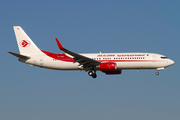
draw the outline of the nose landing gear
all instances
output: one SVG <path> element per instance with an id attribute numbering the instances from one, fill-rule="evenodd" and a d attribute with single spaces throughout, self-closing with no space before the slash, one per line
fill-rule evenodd
<path id="1" fill-rule="evenodd" d="M 157 75 L 159 75 L 159 72 L 154 73 Z"/>

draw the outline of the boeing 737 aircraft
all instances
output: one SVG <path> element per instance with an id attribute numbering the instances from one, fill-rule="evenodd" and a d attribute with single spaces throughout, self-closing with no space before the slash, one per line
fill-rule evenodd
<path id="1" fill-rule="evenodd" d="M 66 53 L 64 54 L 57 54 L 49 52 L 42 50 L 39 49 L 24 31 L 20 26 L 14 26 L 14 30 L 17 41 L 18 46 L 19 48 L 20 54 L 15 53 L 11 52 L 7 52 L 17 57 L 20 62 L 26 63 L 32 66 L 38 66 L 38 67 L 51 69 L 58 70 L 81 70 L 88 71 L 88 75 L 93 77 L 94 78 L 98 77 L 97 76 L 96 71 L 101 71 L 108 75 L 121 74 L 122 70 L 133 69 L 156 69 L 156 75 L 159 75 L 159 70 L 165 70 L 163 69 L 174 64 L 173 60 L 169 59 L 163 55 L 152 53 L 98 53 L 78 54 L 73 52 L 68 50 L 69 49 L 64 48 L 57 38 L 56 39 L 57 44 L 60 50 L 64 51 Z"/>

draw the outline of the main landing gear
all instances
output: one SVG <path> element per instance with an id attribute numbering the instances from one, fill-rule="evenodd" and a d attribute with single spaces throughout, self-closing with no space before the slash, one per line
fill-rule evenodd
<path id="1" fill-rule="evenodd" d="M 96 70 L 93 69 L 89 71 L 88 74 L 90 76 L 92 76 L 92 78 L 96 78 L 97 77 Z"/>

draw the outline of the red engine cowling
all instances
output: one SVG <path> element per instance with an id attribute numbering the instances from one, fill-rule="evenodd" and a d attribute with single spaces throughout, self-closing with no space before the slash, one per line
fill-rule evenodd
<path id="1" fill-rule="evenodd" d="M 113 63 L 107 62 L 105 63 L 101 63 L 100 66 L 100 70 L 103 71 L 107 71 L 116 70 L 117 66 L 116 68 L 116 63 Z"/>
<path id="2" fill-rule="evenodd" d="M 117 66 L 116 63 L 108 62 L 104 63 L 101 63 L 100 66 L 100 70 L 108 75 L 119 74 L 123 73 L 122 72 L 122 70 L 117 70 Z"/>

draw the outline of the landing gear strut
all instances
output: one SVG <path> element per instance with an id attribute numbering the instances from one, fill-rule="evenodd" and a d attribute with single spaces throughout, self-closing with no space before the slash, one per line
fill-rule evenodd
<path id="1" fill-rule="evenodd" d="M 96 78 L 97 76 L 96 71 L 93 67 L 88 73 L 89 76 L 92 76 L 92 78 Z"/>

